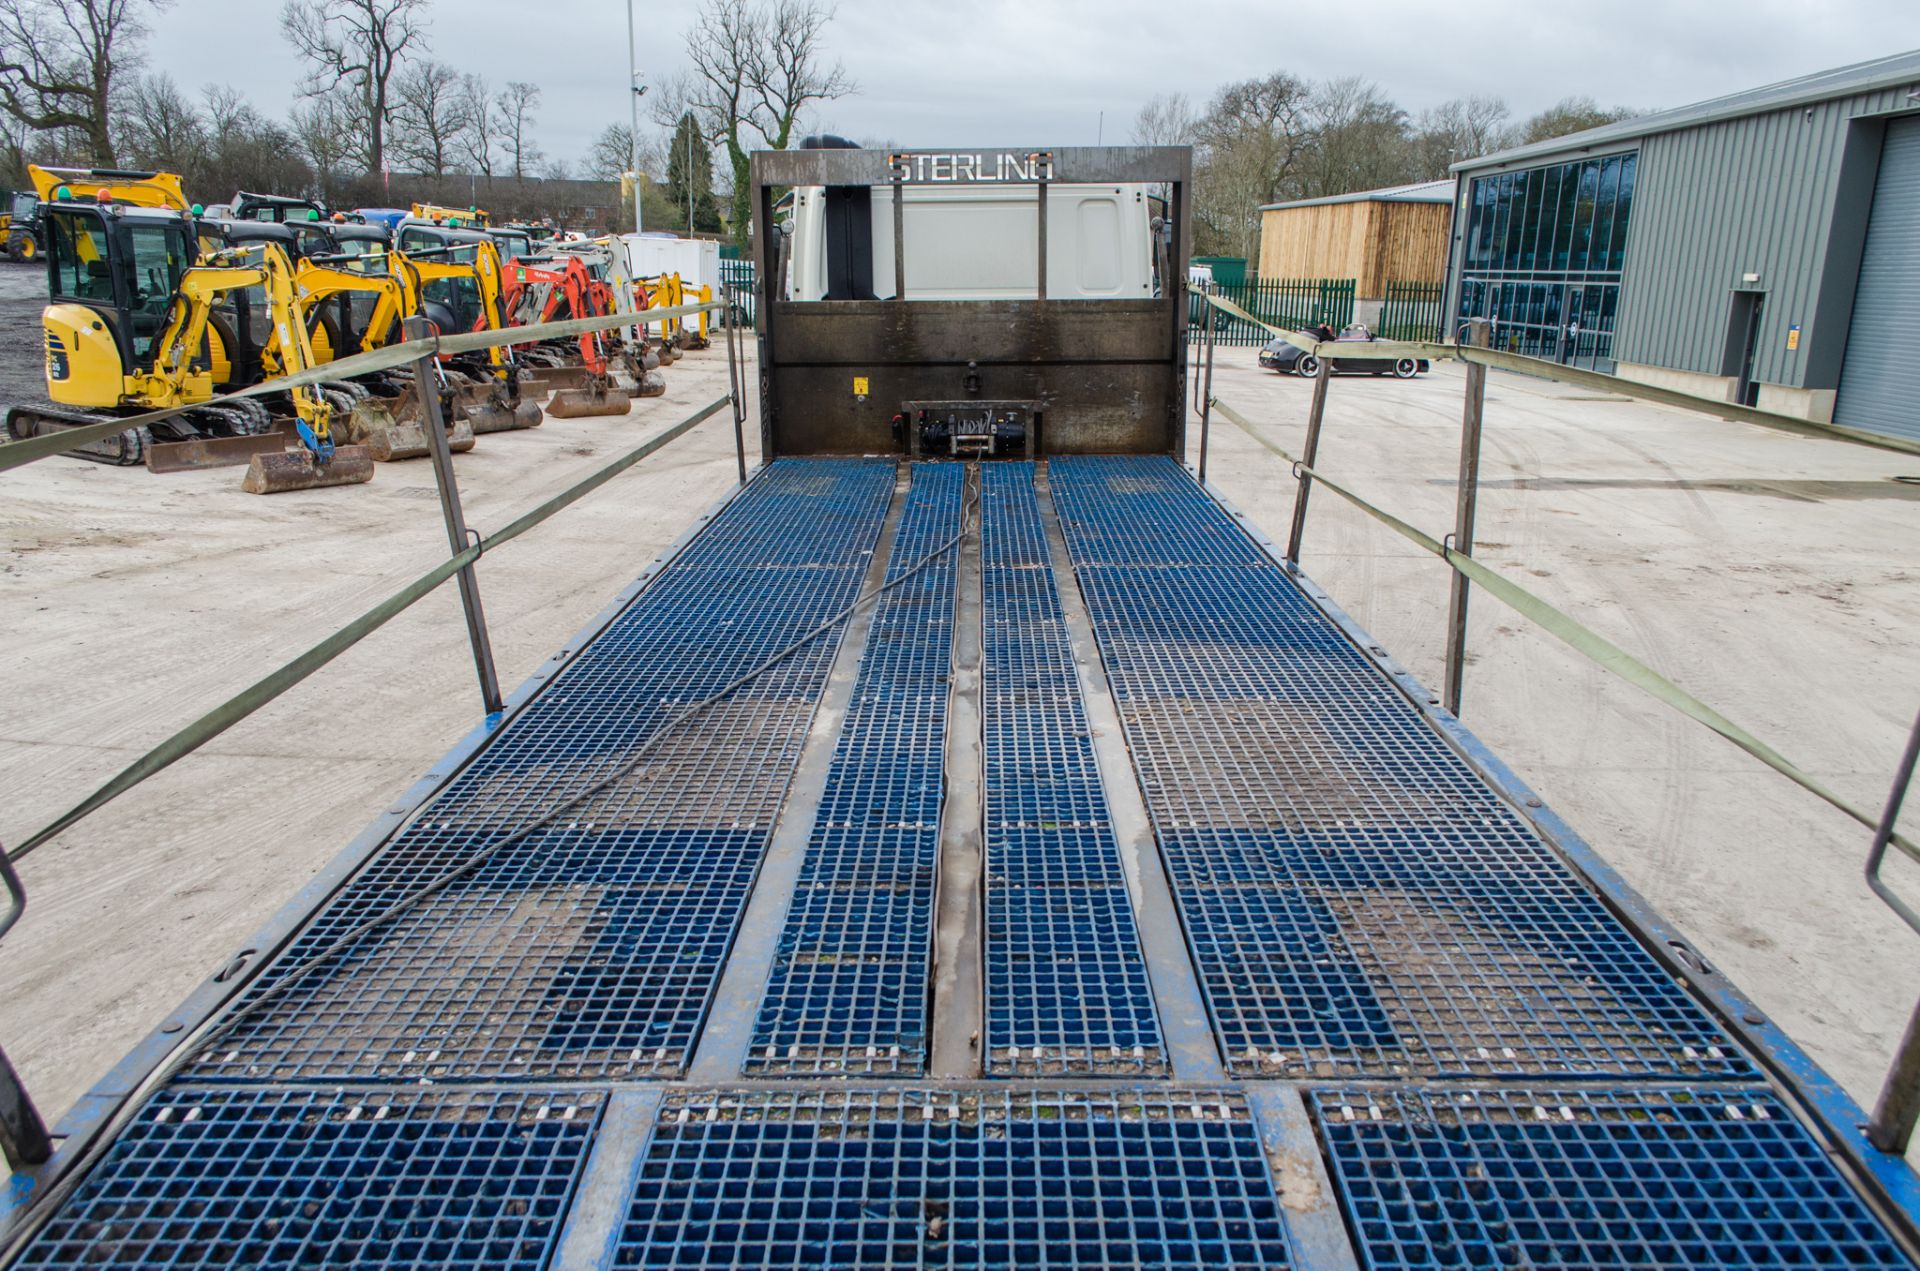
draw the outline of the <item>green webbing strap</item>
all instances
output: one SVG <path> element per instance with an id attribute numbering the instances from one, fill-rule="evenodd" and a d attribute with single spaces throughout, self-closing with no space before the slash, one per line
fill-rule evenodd
<path id="1" fill-rule="evenodd" d="M 1238 319 L 1259 327 L 1302 350 L 1316 356 L 1358 360 L 1397 360 L 1404 358 L 1439 360 L 1458 356 L 1455 346 L 1425 342 L 1376 341 L 1317 342 L 1297 332 L 1285 330 L 1261 319 L 1226 298 L 1189 286 L 1189 292 L 1203 297 L 1209 304 Z"/>
<path id="2" fill-rule="evenodd" d="M 1451 566 L 1529 620 L 1548 631 L 1592 661 L 1662 703 L 1690 717 L 1869 829 L 1879 829 L 1880 817 L 1845 800 L 1762 741 L 1623 650 L 1532 593 L 1464 553 L 1451 548 L 1302 463 L 1276 443 L 1262 435 L 1248 420 L 1216 397 L 1211 406 L 1260 444 L 1292 465 L 1297 473 L 1311 476 L 1317 488 L 1325 488 Z M 1892 841 L 1920 861 L 1920 846 L 1897 834 Z"/>
<path id="3" fill-rule="evenodd" d="M 731 402 L 724 396 L 664 432 L 631 450 L 524 514 L 494 534 L 452 556 L 303 653 L 173 734 L 8 854 L 16 861 L 124 792 L 181 759 L 304 680 L 475 561 L 483 552 L 512 540 L 684 434 Z"/>
<path id="4" fill-rule="evenodd" d="M 634 324 L 636 320 L 650 322 L 721 308 L 721 302 L 706 302 L 667 309 L 635 311 L 551 323 L 401 342 L 325 363 L 296 374 L 273 379 L 198 403 L 148 412 L 0 445 L 0 473 L 113 436 L 129 428 L 146 426 L 190 410 L 324 382 L 346 379 L 402 366 L 427 355 L 461 353 L 498 346 L 567 338 Z"/>
<path id="5" fill-rule="evenodd" d="M 1920 453 L 1920 442 L 1868 432 L 1839 424 L 1822 423 L 1686 393 L 1616 376 L 1567 366 L 1551 361 L 1493 349 L 1462 347 L 1448 355 L 1511 372 L 1738 421 L 1805 436 L 1838 439 L 1906 453 Z"/>

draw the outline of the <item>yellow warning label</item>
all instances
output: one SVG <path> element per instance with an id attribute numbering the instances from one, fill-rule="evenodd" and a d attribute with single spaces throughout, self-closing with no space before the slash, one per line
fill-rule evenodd
<path id="1" fill-rule="evenodd" d="M 857 376 L 852 379 L 854 396 L 865 396 L 869 394 L 869 377 Z"/>

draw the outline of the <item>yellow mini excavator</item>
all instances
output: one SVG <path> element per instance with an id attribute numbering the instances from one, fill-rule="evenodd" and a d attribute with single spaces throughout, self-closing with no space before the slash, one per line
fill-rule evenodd
<path id="1" fill-rule="evenodd" d="M 332 425 L 335 403 L 316 385 L 292 389 L 293 431 L 280 431 L 264 404 L 248 399 L 211 406 L 232 355 L 212 319 L 217 304 L 235 290 L 254 288 L 264 297 L 275 328 L 298 332 L 284 369 L 303 370 L 315 362 L 304 328 L 293 324 L 293 267 L 277 243 L 221 252 L 197 264 L 194 227 L 175 178 L 151 174 L 89 172 L 88 176 L 111 175 L 116 181 L 82 200 L 65 181 L 51 187 L 41 210 L 51 301 L 43 315 L 48 403 L 14 407 L 6 417 L 9 436 L 24 438 L 160 409 L 191 408 L 149 426 L 130 426 L 116 436 L 75 449 L 76 455 L 112 464 L 147 464 L 157 470 L 250 463 L 245 489 L 261 493 L 363 482 L 371 478 L 372 460 L 363 447 L 336 446 Z"/>
<path id="2" fill-rule="evenodd" d="M 375 272 L 375 257 L 314 257 L 302 261 L 296 274 L 296 309 L 314 344 L 331 350 L 328 354 L 372 350 L 401 338 L 401 321 L 421 313 L 436 331 L 451 333 L 462 325 L 446 305 L 428 298 L 428 283 L 454 285 L 471 294 L 480 329 L 501 329 L 500 264 L 492 245 L 482 241 L 465 262 L 437 258 L 445 253 L 410 254 L 396 250 L 386 253 Z M 472 449 L 476 434 L 539 426 L 544 419 L 538 403 L 521 397 L 519 373 L 510 349 L 496 345 L 482 352 L 450 357 L 435 365 L 449 445 L 454 452 Z M 417 392 L 408 372 L 390 372 L 373 379 L 327 385 L 354 396 L 345 429 L 353 440 L 367 445 L 377 461 L 422 457 L 429 452 Z M 374 299 L 365 323 L 357 332 L 340 330 L 328 302 L 346 293 L 370 294 Z M 263 361 L 277 367 L 279 352 L 277 335 L 268 345 Z"/>

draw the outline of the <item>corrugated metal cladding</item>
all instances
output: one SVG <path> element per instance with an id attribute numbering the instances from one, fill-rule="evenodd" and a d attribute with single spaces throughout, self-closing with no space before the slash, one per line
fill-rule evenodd
<path id="1" fill-rule="evenodd" d="M 1843 154 L 1851 119 L 1910 107 L 1904 89 L 1890 89 L 1645 137 L 1641 143 L 1637 200 L 1628 245 L 1614 349 L 1619 360 L 1709 374 L 1721 374 L 1733 290 L 1754 287 L 1742 275 L 1757 272 L 1764 295 L 1754 377 L 1768 383 L 1805 387 L 1808 353 L 1823 336 L 1815 321 L 1816 302 L 1821 293 Z M 1797 351 L 1786 348 L 1789 326 L 1803 327 Z"/>
<path id="2" fill-rule="evenodd" d="M 1892 121 L 1887 125 L 1835 414 L 1836 423 L 1920 440 L 1920 408 L 1914 378 L 1920 347 L 1920 116 Z"/>

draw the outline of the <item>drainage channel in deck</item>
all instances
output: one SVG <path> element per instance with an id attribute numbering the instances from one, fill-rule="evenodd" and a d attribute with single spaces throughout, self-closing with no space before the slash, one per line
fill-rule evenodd
<path id="1" fill-rule="evenodd" d="M 839 641 L 837 628 L 672 731 L 635 771 L 404 914 L 357 938 L 239 1022 L 198 1059 L 192 1075 L 212 1079 L 603 1078 L 682 1071 L 711 997 Z M 276 985 L 278 968 L 297 965 L 425 884 L 611 774 L 655 729 L 819 626 L 855 598 L 894 485 L 892 462 L 779 462 L 745 491 L 387 847 L 315 917 L 250 992 Z"/>

